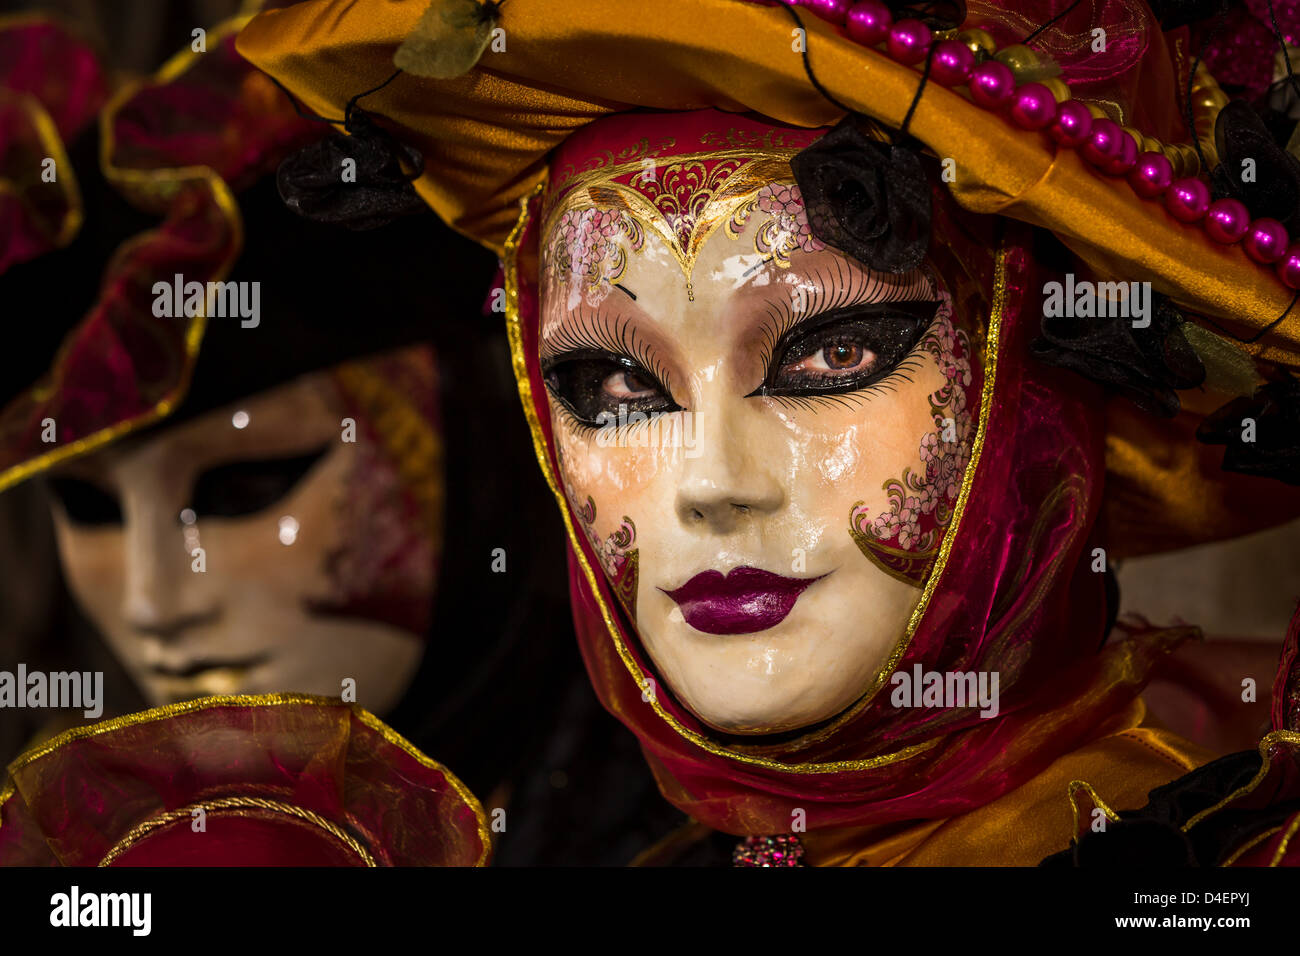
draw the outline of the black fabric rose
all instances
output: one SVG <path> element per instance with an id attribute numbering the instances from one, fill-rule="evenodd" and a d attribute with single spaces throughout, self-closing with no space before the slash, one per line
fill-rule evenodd
<path id="1" fill-rule="evenodd" d="M 929 245 L 931 217 L 931 191 L 919 153 L 910 145 L 888 144 L 869 138 L 851 115 L 811 146 L 802 150 L 790 162 L 802 195 L 812 234 L 828 245 L 878 271 L 902 274 L 921 265 Z"/>
<path id="2" fill-rule="evenodd" d="M 1235 100 L 1228 103 L 1218 115 L 1215 132 L 1216 148 L 1220 161 L 1211 176 L 1216 197 L 1237 199 L 1246 205 L 1253 218 L 1267 217 L 1277 219 L 1293 234 L 1300 229 L 1300 162 L 1277 143 L 1261 117 L 1245 101 Z M 1242 179 L 1246 169 L 1253 164 L 1250 181 Z"/>
<path id="3" fill-rule="evenodd" d="M 936 31 L 956 30 L 966 21 L 966 0 L 883 0 L 890 9 L 895 22 L 906 19 L 919 19 Z"/>
<path id="4" fill-rule="evenodd" d="M 1205 418 L 1198 429 L 1197 438 L 1204 443 L 1226 445 L 1223 470 L 1244 474 L 1272 478 L 1300 487 L 1300 381 L 1288 378 L 1262 385 L 1253 396 L 1237 398 Z"/>
<path id="5" fill-rule="evenodd" d="M 1139 810 L 1119 812 L 1119 821 L 1108 821 L 1104 830 L 1094 831 L 1091 827 L 1068 848 L 1045 859 L 1038 865 L 1053 868 L 1069 867 L 1126 868 L 1137 866 L 1218 866 L 1251 838 L 1285 820 L 1296 809 L 1294 800 L 1246 811 L 1228 807 L 1204 818 L 1186 834 L 1182 828 L 1197 814 L 1212 807 L 1252 780 L 1262 765 L 1258 751 L 1241 751 L 1218 759 L 1150 792 L 1147 804 Z"/>
<path id="6" fill-rule="evenodd" d="M 1204 366 L 1182 332 L 1183 317 L 1164 296 L 1157 296 L 1148 327 L 1134 329 L 1131 318 L 1123 316 L 1093 318 L 1062 316 L 1043 316 L 1040 336 L 1031 343 L 1032 354 L 1044 363 L 1068 369 L 1123 394 L 1143 410 L 1167 418 L 1175 417 L 1181 406 L 1176 390 L 1198 387 L 1206 380 Z"/>
<path id="7" fill-rule="evenodd" d="M 1222 13 L 1227 5 L 1226 0 L 1151 0 L 1150 6 L 1162 28 L 1166 32 L 1181 26 L 1200 22 Z"/>
<path id="8" fill-rule="evenodd" d="M 399 143 L 392 135 L 374 123 L 362 109 L 350 108 L 346 126 L 351 135 L 334 132 L 288 157 L 278 168 L 276 182 L 283 202 L 296 213 L 310 220 L 361 230 L 377 228 L 404 216 L 429 211 L 412 184 L 422 166 L 421 152 Z M 355 176 L 344 176 L 348 159 L 355 163 Z M 402 167 L 402 158 L 416 172 L 408 173 Z"/>

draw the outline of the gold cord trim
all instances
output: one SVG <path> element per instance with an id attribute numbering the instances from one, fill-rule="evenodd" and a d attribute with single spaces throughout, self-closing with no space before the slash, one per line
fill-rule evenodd
<path id="1" fill-rule="evenodd" d="M 503 247 L 503 268 L 506 291 L 506 319 L 514 372 L 536 455 L 546 480 L 559 505 L 570 544 L 600 610 L 607 631 L 619 655 L 637 686 L 645 687 L 645 677 L 624 642 L 616 620 L 601 593 L 598 579 L 584 552 L 565 497 L 554 474 L 532 394 L 519 305 L 518 255 L 530 218 L 530 204 L 546 187 L 545 179 L 520 200 L 520 214 Z M 953 515 L 953 522 L 942 544 L 933 571 L 910 618 L 905 635 L 865 696 L 820 733 L 823 737 L 864 708 L 876 694 L 903 655 L 942 576 L 967 503 L 981 457 L 993 395 L 1002 316 L 1005 305 L 1006 248 L 997 254 L 994 294 L 985 349 L 984 378 L 978 429 Z M 831 773 L 869 769 L 908 759 L 935 747 L 940 737 L 871 758 L 826 762 L 784 763 L 722 747 L 686 727 L 665 710 L 655 695 L 648 702 L 658 716 L 681 736 L 710 753 L 742 763 L 790 773 Z"/>
<path id="2" fill-rule="evenodd" d="M 179 819 L 191 817 L 194 809 L 201 809 L 211 816 L 257 816 L 246 811 L 257 810 L 290 816 L 311 824 L 328 833 L 359 857 L 366 867 L 377 867 L 373 857 L 359 842 L 336 825 L 313 811 L 280 801 L 255 797 L 225 797 L 197 803 L 160 814 L 135 826 L 111 848 L 99 863 L 98 867 L 109 867 L 121 855 L 150 833 Z"/>

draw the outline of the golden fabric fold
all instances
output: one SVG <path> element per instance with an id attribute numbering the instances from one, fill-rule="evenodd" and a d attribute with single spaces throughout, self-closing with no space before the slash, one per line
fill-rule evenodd
<path id="1" fill-rule="evenodd" d="M 811 833 L 802 837 L 810 864 L 830 866 L 894 865 L 901 866 L 1033 866 L 1069 844 L 1075 835 L 1075 813 L 1070 798 L 1072 781 L 1085 780 L 1106 796 L 1107 805 L 1117 810 L 1132 810 L 1146 805 L 1148 792 L 1198 767 L 1216 756 L 1166 731 L 1145 724 L 1146 709 L 1140 699 L 1115 716 L 1111 733 L 1059 758 L 1028 782 L 977 810 L 940 821 L 929 820 L 907 828 L 878 831 L 849 829 Z"/>
<path id="2" fill-rule="evenodd" d="M 488 51 L 470 74 L 443 82 L 404 75 L 361 104 L 425 153 L 425 171 L 416 188 L 445 220 L 500 253 L 520 200 L 545 176 L 546 155 L 572 131 L 609 112 L 641 107 L 680 110 L 704 108 L 757 112 L 780 123 L 817 128 L 837 121 L 841 112 L 810 85 L 786 9 L 725 0 L 666 0 L 622 17 L 617 6 L 593 5 L 577 10 L 566 0 L 514 0 L 503 13 L 507 50 Z M 1057 152 L 1046 135 L 1018 129 L 951 90 L 928 84 L 909 127 L 936 155 L 957 160 L 954 194 L 969 210 L 1010 216 L 1051 230 L 1101 274 L 1147 281 L 1191 311 L 1231 320 L 1239 334 L 1260 329 L 1280 317 L 1293 296 L 1270 269 L 1252 263 L 1239 248 L 1218 246 L 1197 227 L 1175 221 L 1158 203 L 1140 200 L 1124 181 L 1101 176 L 1070 151 Z M 422 13 L 426 3 L 310 0 L 255 17 L 239 36 L 240 53 L 279 79 L 322 115 L 339 116 L 348 100 L 392 74 L 392 54 Z M 831 25 L 805 13 L 809 61 L 821 82 L 838 101 L 894 127 L 900 126 L 921 80 L 919 72 L 852 41 Z M 1288 319 L 1249 350 L 1262 359 L 1300 367 L 1300 316 Z"/>
<path id="3" fill-rule="evenodd" d="M 1223 447 L 1199 443 L 1194 436 L 1203 414 L 1228 398 L 1183 393 L 1185 407 L 1198 405 L 1187 399 L 1210 398 L 1209 407 L 1186 407 L 1175 419 L 1159 419 L 1141 411 L 1125 399 L 1112 399 L 1107 406 L 1106 464 L 1108 479 L 1102 521 L 1108 554 L 1113 560 L 1158 553 L 1265 530 L 1300 516 L 1300 488 L 1222 470 Z"/>

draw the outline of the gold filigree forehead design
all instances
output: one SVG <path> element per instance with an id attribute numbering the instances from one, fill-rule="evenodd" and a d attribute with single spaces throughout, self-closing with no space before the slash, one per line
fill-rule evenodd
<path id="1" fill-rule="evenodd" d="M 694 265 L 703 244 L 719 226 L 727 226 L 730 236 L 737 237 L 761 189 L 769 184 L 794 184 L 789 162 L 799 149 L 754 150 L 750 149 L 717 149 L 697 154 L 673 157 L 671 161 L 647 155 L 566 174 L 563 185 L 549 196 L 542 212 L 544 255 L 548 254 L 554 229 L 567 212 L 594 209 L 625 213 L 639 229 L 657 234 L 679 264 L 690 288 Z M 622 272 L 621 265 L 609 279 L 615 283 Z M 788 258 L 777 255 L 778 263 L 788 266 Z"/>

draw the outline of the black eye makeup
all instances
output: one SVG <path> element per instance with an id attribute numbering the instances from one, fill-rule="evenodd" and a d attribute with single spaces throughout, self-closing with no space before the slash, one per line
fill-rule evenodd
<path id="1" fill-rule="evenodd" d="M 585 350 L 566 354 L 555 360 L 543 362 L 543 373 L 548 390 L 579 426 L 596 428 L 636 412 L 646 414 L 674 412 L 681 409 L 670 396 L 666 387 L 639 363 L 626 357 L 605 352 Z"/>
<path id="2" fill-rule="evenodd" d="M 313 452 L 299 456 L 243 461 L 217 466 L 201 473 L 194 485 L 190 506 L 198 517 L 241 517 L 265 510 L 288 495 L 326 453 L 329 446 L 323 446 Z"/>
<path id="3" fill-rule="evenodd" d="M 788 396 L 793 397 L 842 394 L 867 388 L 900 368 L 934 320 L 939 304 L 936 300 L 859 304 L 837 308 L 802 321 L 787 331 L 772 346 L 763 382 L 750 396 Z"/>
<path id="4" fill-rule="evenodd" d="M 597 428 L 635 413 L 649 414 L 677 412 L 681 407 L 672 399 L 667 374 L 648 345 L 639 338 L 629 319 L 603 316 L 580 310 L 563 329 L 545 342 L 540 360 L 546 388 L 574 424 L 581 428 Z"/>
<path id="5" fill-rule="evenodd" d="M 907 376 L 909 359 L 936 316 L 939 307 L 930 280 L 920 272 L 908 282 L 887 286 L 839 261 L 813 271 L 787 302 L 783 293 L 772 302 L 769 321 L 759 332 L 764 378 L 748 397 L 776 397 L 798 402 L 862 391 L 893 375 Z M 595 429 L 612 422 L 621 423 L 634 414 L 665 414 L 682 410 L 672 396 L 671 385 L 653 350 L 639 338 L 631 319 L 579 308 L 558 331 L 542 342 L 540 361 L 546 387 L 564 415 L 578 428 Z M 868 294 L 888 301 L 861 302 Z M 797 313 L 791 302 L 803 303 Z"/>
<path id="6" fill-rule="evenodd" d="M 72 477 L 50 477 L 49 486 L 71 523 L 84 527 L 100 527 L 118 525 L 124 523 L 120 504 L 116 498 L 93 483 Z"/>
<path id="7" fill-rule="evenodd" d="M 194 485 L 189 507 L 200 517 L 218 517 L 237 518 L 263 511 L 287 496 L 328 451 L 328 444 L 306 455 L 235 462 L 211 468 L 201 473 Z M 95 484 L 78 478 L 59 476 L 50 478 L 49 485 L 71 523 L 83 527 L 119 526 L 124 522 L 119 500 Z"/>

